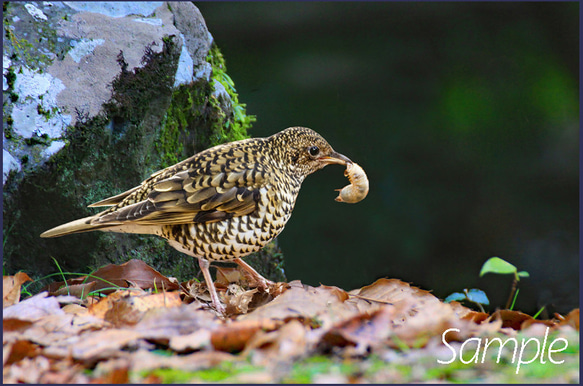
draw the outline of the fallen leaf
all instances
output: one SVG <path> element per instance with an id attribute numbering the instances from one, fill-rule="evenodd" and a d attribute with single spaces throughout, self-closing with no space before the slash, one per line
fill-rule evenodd
<path id="1" fill-rule="evenodd" d="M 236 284 L 230 284 L 227 289 L 227 291 L 224 296 L 225 301 L 226 305 L 226 311 L 227 315 L 235 315 L 244 314 L 249 311 L 249 305 L 253 299 L 255 294 L 259 292 L 257 288 L 250 290 L 245 290 Z"/>
<path id="2" fill-rule="evenodd" d="M 211 331 L 208 329 L 200 329 L 198 330 L 186 335 L 182 335 L 172 336 L 169 341 L 169 348 L 177 352 L 183 353 L 189 351 L 199 350 L 211 346 Z"/>
<path id="3" fill-rule="evenodd" d="M 33 358 L 25 358 L 17 363 L 8 366 L 3 369 L 3 383 L 7 384 L 10 383 L 20 383 L 39 384 L 42 375 L 48 371 L 50 367 L 49 359 L 40 355 Z"/>
<path id="4" fill-rule="evenodd" d="M 18 272 L 13 276 L 3 276 L 3 308 L 13 305 L 19 302 L 20 298 L 21 285 L 26 282 L 32 280 L 26 273 L 22 272 Z"/>
<path id="5" fill-rule="evenodd" d="M 211 342 L 215 350 L 230 352 L 238 352 L 243 350 L 248 341 L 260 330 L 269 331 L 276 329 L 279 326 L 283 324 L 281 321 L 270 319 L 263 319 L 259 320 L 241 320 L 233 322 L 217 328 L 211 333 Z"/>
<path id="6" fill-rule="evenodd" d="M 88 283 L 95 283 L 94 291 L 99 291 L 107 294 L 116 291 L 119 287 L 124 288 L 130 287 L 130 282 L 142 289 L 156 289 L 162 291 L 175 290 L 179 288 L 179 284 L 175 280 L 171 280 L 149 266 L 141 260 L 133 259 L 121 265 L 110 264 L 97 270 L 89 276 L 84 276 L 68 280 L 65 282 L 52 283 L 48 288 L 49 292 L 55 292 L 66 285 L 70 286 L 77 285 L 88 285 Z"/>
<path id="7" fill-rule="evenodd" d="M 421 307 L 427 303 L 435 303 L 440 302 L 438 298 L 433 295 L 428 291 L 410 285 L 410 284 L 397 279 L 391 279 L 381 278 L 370 285 L 354 290 L 347 292 L 352 298 L 348 301 L 353 303 L 362 311 L 368 310 L 372 308 L 379 307 L 384 304 L 391 304 L 395 305 L 399 302 L 404 301 L 410 302 L 415 301 L 418 307 Z"/>
<path id="8" fill-rule="evenodd" d="M 297 318 L 306 320 L 315 319 L 325 327 L 346 318 L 358 313 L 358 307 L 353 303 L 349 303 L 346 292 L 336 287 L 325 286 L 313 287 L 305 285 L 298 281 L 289 282 L 290 288 L 288 289 L 269 303 L 256 309 L 251 313 L 239 317 L 240 320 L 262 320 L 266 319 L 285 320 L 293 318 Z"/>
<path id="9" fill-rule="evenodd" d="M 242 271 L 237 267 L 226 267 L 216 266 L 216 284 L 220 284 L 226 287 L 233 283 L 241 283 L 244 279 Z"/>
<path id="10" fill-rule="evenodd" d="M 104 320 L 111 322 L 114 326 L 119 327 L 125 325 L 133 325 L 139 322 L 146 311 L 155 308 L 165 308 L 181 306 L 182 304 L 179 292 L 167 292 L 155 294 L 145 294 L 125 296 L 117 299 L 111 303 L 111 307 L 104 313 Z"/>
<path id="11" fill-rule="evenodd" d="M 218 351 L 205 351 L 195 352 L 191 354 L 183 355 L 161 356 L 146 350 L 139 350 L 130 356 L 132 371 L 137 372 L 142 372 L 159 368 L 166 368 L 177 369 L 187 371 L 195 371 L 201 369 L 213 368 L 223 362 L 231 363 L 241 361 L 242 359 L 234 355 Z"/>
<path id="12" fill-rule="evenodd" d="M 89 311 L 88 311 L 87 307 L 82 306 L 78 304 L 68 304 L 61 308 L 66 313 L 76 315 L 83 315 L 88 314 Z"/>
<path id="13" fill-rule="evenodd" d="M 559 325 L 561 326 L 568 325 L 572 327 L 577 331 L 579 331 L 580 315 L 580 311 L 578 308 L 571 311 L 564 317 L 557 318 L 560 320 Z"/>
<path id="14" fill-rule="evenodd" d="M 72 284 L 62 285 L 57 289 L 53 291 L 49 291 L 49 294 L 53 296 L 62 295 L 71 295 L 76 297 L 80 299 L 84 299 L 90 293 L 95 290 L 97 283 L 98 282 L 93 281 L 79 284 Z M 75 280 L 74 278 L 70 280 Z"/>
<path id="15" fill-rule="evenodd" d="M 100 318 L 104 319 L 107 312 L 112 309 L 113 305 L 121 299 L 132 295 L 132 293 L 136 294 L 142 294 L 146 292 L 139 290 L 119 290 L 103 298 L 96 303 L 89 305 L 88 309 L 90 314 Z"/>
<path id="16" fill-rule="evenodd" d="M 385 305 L 371 312 L 364 312 L 356 315 L 331 327 L 322 338 L 321 343 L 330 347 L 336 346 L 343 347 L 349 345 L 356 346 L 358 353 L 363 354 L 368 348 L 382 343 L 390 334 L 393 328 L 391 321 L 395 316 L 396 311 L 395 306 Z"/>
<path id="17" fill-rule="evenodd" d="M 98 331 L 87 331 L 83 333 L 73 335 L 65 339 L 62 339 L 52 344 L 44 349 L 44 354 L 51 357 L 59 357 L 64 358 L 69 356 L 77 360 L 90 362 L 94 362 L 100 359 L 112 358 L 123 354 L 120 350 L 129 344 L 134 342 L 142 336 L 139 332 L 126 329 L 103 329 Z"/>
<path id="18" fill-rule="evenodd" d="M 4 353 L 4 365 L 10 365 L 21 360 L 25 358 L 32 358 L 38 355 L 40 352 L 38 345 L 25 340 L 20 340 L 13 342 L 8 343 L 8 353 Z"/>
<path id="19" fill-rule="evenodd" d="M 64 339 L 77 335 L 79 332 L 79 328 L 72 325 L 73 315 L 67 314 L 63 312 L 62 314 L 56 314 L 47 316 L 37 320 L 29 325 L 27 328 L 16 331 L 4 332 L 3 338 L 4 342 L 12 342 L 20 340 L 28 340 L 34 343 L 44 346 L 49 346 Z"/>
<path id="20" fill-rule="evenodd" d="M 306 354 L 307 339 L 306 336 L 306 328 L 303 324 L 296 320 L 292 320 L 276 330 L 270 331 L 261 330 L 249 339 L 242 354 L 244 356 L 250 355 L 254 364 L 259 365 L 264 365 L 296 359 Z"/>
<path id="21" fill-rule="evenodd" d="M 183 305 L 179 307 L 163 308 L 154 308 L 147 311 L 139 322 L 131 329 L 140 333 L 143 338 L 168 344 L 171 338 L 190 334 L 201 329 L 213 330 L 219 326 L 221 321 L 216 317 L 212 313 L 196 309 L 190 305 Z"/>
<path id="22" fill-rule="evenodd" d="M 49 315 L 59 314 L 64 314 L 60 307 L 58 300 L 54 297 L 47 297 L 48 293 L 46 292 L 42 292 L 36 295 L 11 306 L 4 308 L 3 313 L 3 318 L 16 318 L 22 320 L 34 321 Z"/>
<path id="23" fill-rule="evenodd" d="M 129 373 L 128 368 L 119 368 L 115 369 L 103 376 L 99 378 L 100 383 L 109 384 L 125 384 L 129 383 Z"/>
<path id="24" fill-rule="evenodd" d="M 526 328 L 533 324 L 544 324 L 550 326 L 557 324 L 549 320 L 546 321 L 536 320 L 531 316 L 527 314 L 517 311 L 505 309 L 503 310 L 498 310 L 491 314 L 489 318 L 485 321 L 490 321 L 498 319 L 502 321 L 502 327 L 509 327 L 513 329 L 518 331 L 524 328 Z"/>
<path id="25" fill-rule="evenodd" d="M 33 325 L 33 322 L 25 320 L 23 320 L 15 318 L 5 317 L 3 320 L 3 331 L 4 333 L 13 332 L 21 332 Z"/>

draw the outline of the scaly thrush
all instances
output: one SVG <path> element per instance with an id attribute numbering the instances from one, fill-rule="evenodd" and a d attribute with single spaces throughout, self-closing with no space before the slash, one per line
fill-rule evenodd
<path id="1" fill-rule="evenodd" d="M 346 165 L 351 160 L 334 151 L 325 139 L 311 129 L 300 127 L 292 127 L 266 138 L 253 138 L 219 145 L 203 151 L 179 163 L 154 173 L 139 185 L 125 192 L 90 205 L 90 207 L 110 206 L 110 208 L 97 214 L 56 227 L 41 234 L 43 238 L 56 237 L 94 230 L 158 235 L 168 240 L 171 246 L 184 253 L 197 258 L 211 295 L 213 306 L 220 312 L 224 312 L 224 307 L 220 302 L 209 271 L 209 261 L 234 261 L 265 286 L 267 281 L 240 258 L 259 250 L 279 234 L 290 217 L 302 183 L 306 176 L 330 164 Z"/>

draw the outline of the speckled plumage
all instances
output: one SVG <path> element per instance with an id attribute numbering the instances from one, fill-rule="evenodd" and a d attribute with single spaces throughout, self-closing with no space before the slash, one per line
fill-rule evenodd
<path id="1" fill-rule="evenodd" d="M 306 128 L 292 127 L 266 138 L 255 138 L 219 145 L 201 152 L 177 164 L 157 172 L 136 187 L 118 195 L 90 205 L 91 207 L 110 206 L 107 210 L 92 216 L 65 224 L 43 233 L 40 237 L 55 237 L 92 230 L 153 234 L 166 238 L 173 247 L 182 252 L 198 258 L 206 280 L 209 276 L 207 263 L 201 260 L 234 260 L 238 263 L 242 262 L 239 258 L 259 250 L 282 231 L 291 214 L 302 183 L 306 176 L 330 163 L 345 164 L 351 160 L 337 153 L 318 133 Z"/>

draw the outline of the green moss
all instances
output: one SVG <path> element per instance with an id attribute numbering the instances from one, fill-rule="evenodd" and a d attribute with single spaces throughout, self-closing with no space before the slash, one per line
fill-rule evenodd
<path id="1" fill-rule="evenodd" d="M 12 24 L 12 18 L 17 11 L 21 11 L 20 7 L 24 7 L 24 3 L 21 3 L 16 6 L 7 7 L 4 13 L 3 24 L 6 38 L 5 45 L 5 49 L 12 52 L 11 59 L 22 58 L 27 66 L 42 72 L 43 68 L 51 64 L 54 59 L 40 52 L 57 52 L 61 50 L 67 51 L 72 48 L 67 41 L 59 42 L 57 34 L 55 29 L 48 26 L 48 23 L 40 22 L 33 17 L 26 28 L 21 28 L 13 29 Z M 59 12 L 66 12 L 64 9 Z M 21 36 L 16 36 L 18 32 Z M 33 44 L 30 42 L 38 42 Z M 26 30 L 26 35 L 23 34 Z"/>
<path id="2" fill-rule="evenodd" d="M 5 116 L 6 121 L 6 125 L 4 128 L 4 135 L 6 139 L 12 139 L 14 136 L 13 123 L 13 119 L 11 115 L 7 114 Z"/>
<path id="3" fill-rule="evenodd" d="M 222 54 L 216 44 L 213 44 L 207 56 L 207 59 L 212 67 L 211 79 L 221 83 L 229 95 L 231 100 L 232 108 L 232 115 L 229 115 L 224 123 L 224 129 L 228 129 L 227 133 L 221 128 L 216 130 L 221 133 L 221 140 L 232 141 L 243 139 L 248 137 L 247 130 L 251 128 L 252 123 L 256 121 L 255 115 L 246 115 L 246 105 L 239 102 L 234 83 L 227 73 L 226 63 Z M 215 102 L 221 102 L 215 98 Z"/>
<path id="4" fill-rule="evenodd" d="M 11 90 L 14 88 L 14 84 L 16 79 L 16 75 L 13 68 L 11 67 L 9 67 L 7 73 L 5 77 L 6 77 L 7 84 L 9 89 Z"/>
<path id="5" fill-rule="evenodd" d="M 4 247 L 5 267 L 8 273 L 24 269 L 33 277 L 40 277 L 55 270 L 49 257 L 56 258 L 64 271 L 85 272 L 109 263 L 119 264 L 133 258 L 141 259 L 165 275 L 184 280 L 192 278 L 195 272 L 193 259 L 168 246 L 166 241 L 155 236 L 92 232 L 55 239 L 40 239 L 38 235 L 49 228 L 70 220 L 92 215 L 104 208 L 86 208 L 87 205 L 131 188 L 160 168 L 171 165 L 202 150 L 217 144 L 247 138 L 247 132 L 255 118 L 245 114 L 245 105 L 240 103 L 233 84 L 225 73 L 224 60 L 215 46 L 208 55 L 214 67 L 211 82 L 201 79 L 187 85 L 172 88 L 180 51 L 173 38 L 164 38 L 163 50 L 157 53 L 147 47 L 143 59 L 143 67 L 130 70 L 122 54 L 117 58 L 122 70 L 112 82 L 112 97 L 104 106 L 103 114 L 92 117 L 78 113 L 75 126 L 69 127 L 64 134 L 65 147 L 42 168 L 18 183 L 5 184 L 4 207 L 4 223 L 13 226 L 10 240 Z M 281 252 L 272 244 L 259 254 L 256 267 L 268 277 L 283 280 Z M 25 144 L 32 146 L 33 153 L 28 163 L 32 164 L 42 147 L 32 145 L 47 143 L 48 138 L 34 137 Z M 216 95 L 213 85 L 216 80 L 223 85 L 231 100 Z M 48 119 L 53 112 L 38 105 L 37 112 Z M 5 136 L 12 134 L 5 130 Z"/>
<path id="6" fill-rule="evenodd" d="M 256 120 L 256 116 L 246 115 L 246 105 L 239 102 L 233 82 L 226 72 L 225 61 L 218 47 L 214 43 L 207 57 L 208 62 L 212 65 L 212 73 L 210 82 L 200 79 L 189 84 L 180 85 L 173 91 L 171 103 L 166 113 L 155 147 L 160 159 L 160 168 L 168 167 L 203 150 L 220 144 L 249 138 L 248 131 Z M 285 281 L 285 276 L 283 268 L 283 254 L 274 240 L 260 251 L 246 258 L 262 275 L 276 281 Z M 219 82 L 225 89 L 230 97 L 229 101 L 215 95 L 214 81 Z M 179 278 L 188 279 L 183 274 Z"/>
<path id="7" fill-rule="evenodd" d="M 128 124 L 139 124 L 154 106 L 151 106 L 159 100 L 160 93 L 167 94 L 172 87 L 173 75 L 176 71 L 179 54 L 176 44 L 172 38 L 165 38 L 162 51 L 158 53 L 154 52 L 151 47 L 147 46 L 141 63 L 145 63 L 144 67 L 129 70 L 122 51 L 117 57 L 117 61 L 121 68 L 121 72 L 112 81 L 113 94 L 111 100 L 104 105 L 109 117 L 115 122 L 124 122 Z"/>
<path id="8" fill-rule="evenodd" d="M 161 167 L 166 167 L 207 148 L 223 143 L 240 140 L 248 138 L 247 130 L 251 128 L 252 123 L 256 120 L 255 116 L 245 114 L 245 105 L 239 102 L 232 80 L 228 77 L 223 57 L 217 46 L 213 45 L 207 57 L 212 66 L 211 82 L 201 79 L 188 84 L 181 85 L 174 90 L 171 103 L 166 113 L 165 120 L 157 142 L 156 149 L 160 156 L 161 162 Z M 229 95 L 230 101 L 223 100 L 222 96 L 218 97 L 214 95 L 215 90 L 213 86 L 215 80 L 221 83 Z"/>
<path id="9" fill-rule="evenodd" d="M 51 140 L 48 135 L 48 134 L 45 133 L 40 136 L 38 136 L 35 134 L 29 138 L 24 138 L 24 143 L 28 146 L 32 146 L 40 144 L 45 145 L 46 145 L 50 144 Z"/>
<path id="10" fill-rule="evenodd" d="M 48 121 L 54 113 L 55 111 L 55 109 L 49 110 L 44 109 L 44 107 L 39 103 L 37 106 L 37 113 L 45 118 L 46 121 Z"/>
<path id="11" fill-rule="evenodd" d="M 204 382 L 220 382 L 225 381 L 232 377 L 242 374 L 257 371 L 265 371 L 263 367 L 253 366 L 244 362 L 231 362 L 225 361 L 214 367 L 193 371 L 189 371 L 178 369 L 158 369 L 151 371 L 143 371 L 139 373 L 139 377 L 145 378 L 154 375 L 161 378 L 162 383 L 166 384 L 181 383 Z"/>

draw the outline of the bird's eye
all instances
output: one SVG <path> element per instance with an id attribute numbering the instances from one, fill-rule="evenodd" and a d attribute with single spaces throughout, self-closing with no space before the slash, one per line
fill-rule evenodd
<path id="1" fill-rule="evenodd" d="M 320 149 L 316 146 L 311 146 L 308 150 L 309 154 L 312 156 L 317 156 L 319 153 Z"/>

